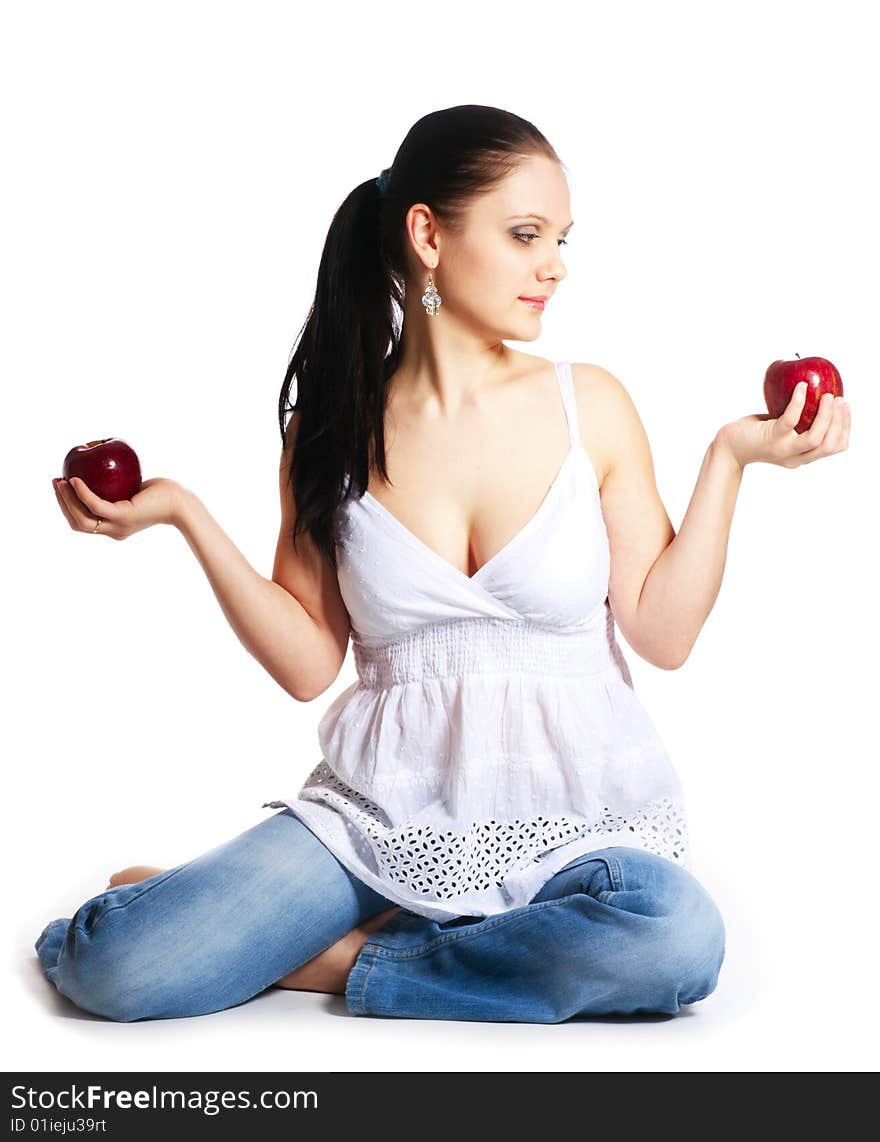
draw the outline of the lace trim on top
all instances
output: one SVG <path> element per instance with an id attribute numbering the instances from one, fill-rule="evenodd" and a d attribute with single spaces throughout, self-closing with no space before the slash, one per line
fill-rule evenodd
<path id="1" fill-rule="evenodd" d="M 686 866 L 688 842 L 684 807 L 682 801 L 666 796 L 646 804 L 630 816 L 616 815 L 605 808 L 599 820 L 591 825 L 567 816 L 520 818 L 508 821 L 471 822 L 466 832 L 443 831 L 426 824 L 394 828 L 381 807 L 344 783 L 323 760 L 311 773 L 298 797 L 323 802 L 337 809 L 369 838 L 381 875 L 412 893 L 447 901 L 470 891 L 502 886 L 506 876 L 523 869 L 552 850 L 579 837 L 596 836 L 598 848 L 608 844 L 626 844 L 635 834 L 644 848 Z"/>

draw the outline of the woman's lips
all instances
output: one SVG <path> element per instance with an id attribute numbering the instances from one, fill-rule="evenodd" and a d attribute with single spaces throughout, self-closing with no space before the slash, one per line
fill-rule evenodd
<path id="1" fill-rule="evenodd" d="M 532 308 L 538 310 L 543 311 L 545 306 L 545 302 L 520 297 L 519 299 Z"/>

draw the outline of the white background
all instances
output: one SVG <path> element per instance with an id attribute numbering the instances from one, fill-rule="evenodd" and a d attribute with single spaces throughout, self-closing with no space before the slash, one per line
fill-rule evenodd
<path id="1" fill-rule="evenodd" d="M 7 3 L 0 28 L 2 127 L 4 485 L 4 1067 L 20 1069 L 862 1070 L 876 1068 L 877 573 L 876 554 L 877 283 L 876 44 L 863 3 L 466 4 L 305 7 L 278 3 L 81 3 Z M 110 434 L 131 442 L 147 476 L 164 475 L 192 488 L 256 569 L 270 577 L 279 523 L 277 401 L 289 353 L 313 296 L 318 262 L 332 214 L 354 185 L 387 167 L 407 130 L 422 114 L 458 103 L 491 103 L 534 121 L 568 165 L 574 228 L 565 252 L 569 275 L 527 353 L 603 364 L 629 388 L 650 438 L 660 494 L 678 529 L 710 440 L 724 422 L 763 410 L 763 371 L 777 357 L 825 355 L 839 367 L 853 412 L 849 450 L 796 470 L 751 464 L 742 479 L 721 593 L 685 667 L 666 673 L 639 659 L 619 635 L 635 684 L 686 786 L 697 872 L 725 914 L 728 948 L 717 991 L 672 1020 L 528 1025 L 380 1019 L 347 1015 L 343 997 L 275 990 L 237 1008 L 199 1018 L 118 1024 L 79 1011 L 43 980 L 32 944 L 48 920 L 69 915 L 126 864 L 180 864 L 266 818 L 262 802 L 294 794 L 319 757 L 315 727 L 325 707 L 356 676 L 350 655 L 334 688 L 310 705 L 293 702 L 237 641 L 185 539 L 172 527 L 154 527 L 122 543 L 70 530 L 50 486 L 71 446 Z"/>

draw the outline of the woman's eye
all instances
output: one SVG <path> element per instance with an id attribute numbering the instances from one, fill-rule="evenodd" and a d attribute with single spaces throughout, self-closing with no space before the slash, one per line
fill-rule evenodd
<path id="1" fill-rule="evenodd" d="M 530 244 L 530 240 L 539 237 L 539 235 L 535 233 L 523 232 L 515 232 L 513 236 L 525 244 Z M 559 245 L 568 244 L 566 239 L 560 239 L 558 242 Z"/>

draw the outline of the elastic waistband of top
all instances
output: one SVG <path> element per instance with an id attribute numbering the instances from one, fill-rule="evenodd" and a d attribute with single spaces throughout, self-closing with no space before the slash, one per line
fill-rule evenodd
<path id="1" fill-rule="evenodd" d="M 377 645 L 367 645 L 354 640 L 353 649 L 358 676 L 365 687 L 383 688 L 410 681 L 471 674 L 525 673 L 565 677 L 587 676 L 603 672 L 618 662 L 619 651 L 615 643 L 612 624 L 603 622 L 588 629 L 563 632 L 532 623 L 485 617 L 467 618 L 427 624 L 396 640 Z"/>

